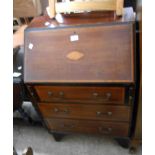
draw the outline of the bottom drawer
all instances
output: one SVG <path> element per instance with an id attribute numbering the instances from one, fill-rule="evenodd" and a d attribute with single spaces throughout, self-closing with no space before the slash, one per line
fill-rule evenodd
<path id="1" fill-rule="evenodd" d="M 61 119 L 47 119 L 45 120 L 47 124 L 47 125 L 50 130 L 59 132 L 80 133 L 97 134 L 104 134 L 116 136 L 128 136 L 129 130 L 129 124 L 127 123 L 108 122 L 98 121 L 79 120 Z"/>

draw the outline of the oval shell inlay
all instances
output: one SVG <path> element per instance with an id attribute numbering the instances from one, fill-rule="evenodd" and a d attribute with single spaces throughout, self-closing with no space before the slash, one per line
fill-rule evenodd
<path id="1" fill-rule="evenodd" d="M 68 59 L 73 60 L 77 60 L 81 59 L 84 55 L 83 53 L 76 51 L 72 51 L 74 52 L 70 52 L 67 56 Z"/>

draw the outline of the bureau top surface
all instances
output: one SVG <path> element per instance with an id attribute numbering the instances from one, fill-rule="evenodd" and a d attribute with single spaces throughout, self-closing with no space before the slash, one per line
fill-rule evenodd
<path id="1" fill-rule="evenodd" d="M 28 29 L 33 28 L 62 28 L 72 26 L 84 25 L 91 24 L 95 24 L 99 23 L 110 24 L 118 23 L 119 24 L 127 22 L 133 22 L 135 18 L 134 12 L 133 12 L 132 8 L 126 8 L 125 7 L 124 12 L 122 17 L 115 16 L 115 12 L 110 11 L 104 12 L 91 12 L 93 13 L 88 12 L 75 14 L 60 14 L 54 19 L 50 19 L 49 16 L 46 15 L 37 17 L 33 19 L 31 23 L 29 24 Z"/>

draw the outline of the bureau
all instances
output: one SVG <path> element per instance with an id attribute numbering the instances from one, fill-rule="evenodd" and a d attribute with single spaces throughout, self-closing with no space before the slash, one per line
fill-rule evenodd
<path id="1" fill-rule="evenodd" d="M 113 13 L 108 13 L 99 16 L 94 13 L 90 17 L 80 18 L 80 15 L 72 16 L 68 17 L 67 15 L 62 16 L 62 24 L 54 19 L 50 19 L 46 16 L 38 17 L 33 20 L 25 32 L 25 43 L 24 66 L 24 81 L 30 93 L 31 99 L 45 126 L 54 136 L 57 141 L 65 134 L 73 133 L 96 134 L 105 134 L 115 137 L 126 138 L 130 138 L 132 125 L 134 101 L 135 79 L 135 61 L 134 38 L 134 31 L 133 20 L 131 17 L 126 19 L 127 15 L 126 16 L 114 18 Z"/>

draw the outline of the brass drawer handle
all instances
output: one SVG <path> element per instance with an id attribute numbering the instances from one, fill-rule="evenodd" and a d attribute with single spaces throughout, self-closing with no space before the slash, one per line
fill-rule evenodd
<path id="1" fill-rule="evenodd" d="M 67 114 L 69 113 L 69 110 L 68 109 L 64 109 L 64 111 L 63 112 Z"/>
<path id="2" fill-rule="evenodd" d="M 96 114 L 97 116 L 101 116 L 105 115 L 112 116 L 112 112 L 111 111 L 103 113 L 104 112 L 97 111 Z"/>
<path id="3" fill-rule="evenodd" d="M 50 98 L 53 94 L 53 92 L 49 91 L 48 90 L 48 95 Z"/>
<path id="4" fill-rule="evenodd" d="M 64 93 L 65 92 L 61 91 L 58 93 L 58 97 L 55 97 L 53 92 L 49 91 L 47 92 L 48 96 L 48 97 L 52 97 L 52 99 L 59 100 L 64 97 Z"/>
<path id="5" fill-rule="evenodd" d="M 54 108 L 54 112 L 57 113 L 69 114 L 69 110 L 67 109 L 61 110 L 57 108 Z"/>
<path id="6" fill-rule="evenodd" d="M 109 98 L 113 95 L 111 93 L 106 93 L 107 98 Z"/>
<path id="7" fill-rule="evenodd" d="M 99 127 L 99 132 L 106 134 L 110 134 L 112 132 L 112 128 L 108 127 L 108 128 L 103 127 Z"/>
<path id="8" fill-rule="evenodd" d="M 61 127 L 64 128 L 70 128 L 70 129 L 75 127 L 75 125 L 73 124 L 69 124 L 65 125 L 67 124 L 62 124 Z"/>
<path id="9" fill-rule="evenodd" d="M 64 92 L 62 91 L 60 91 L 59 94 L 60 97 L 64 97 Z"/>
<path id="10" fill-rule="evenodd" d="M 58 108 L 54 108 L 54 112 L 56 113 L 60 111 L 59 110 Z"/>
<path id="11" fill-rule="evenodd" d="M 93 93 L 94 98 L 95 97 L 98 97 L 99 94 L 95 92 L 96 93 Z"/>
<path id="12" fill-rule="evenodd" d="M 110 93 L 106 93 L 105 95 L 101 96 L 100 97 L 99 93 L 95 92 L 94 91 L 93 96 L 95 99 L 108 100 L 111 98 L 112 94 Z"/>

